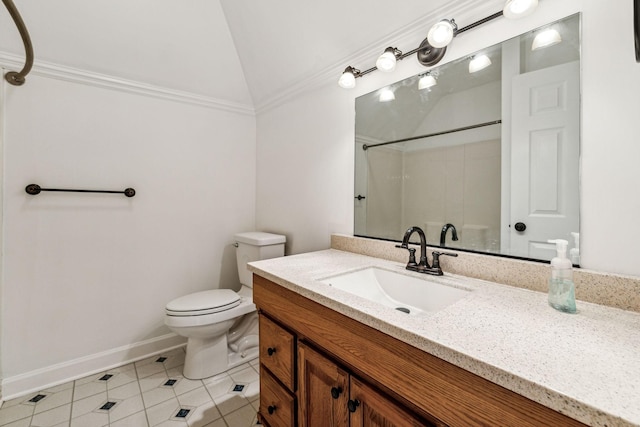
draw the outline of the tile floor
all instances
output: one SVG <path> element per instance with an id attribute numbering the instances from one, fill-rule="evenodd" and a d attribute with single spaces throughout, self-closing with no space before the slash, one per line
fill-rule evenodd
<path id="1" fill-rule="evenodd" d="M 170 427 L 249 427 L 257 424 L 256 415 L 259 403 L 259 367 L 257 359 L 221 374 L 204 380 L 188 380 L 181 375 L 184 362 L 184 347 L 166 353 L 57 386 L 27 396 L 4 402 L 0 408 L 0 426 L 5 427 Z"/>

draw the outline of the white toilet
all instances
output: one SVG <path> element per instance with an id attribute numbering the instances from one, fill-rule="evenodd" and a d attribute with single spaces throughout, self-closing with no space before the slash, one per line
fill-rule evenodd
<path id="1" fill-rule="evenodd" d="M 242 287 L 237 293 L 229 289 L 217 289 L 193 293 L 173 300 L 166 305 L 165 324 L 177 334 L 188 338 L 183 375 L 190 379 L 203 379 L 220 373 L 258 357 L 258 318 L 252 295 L 252 273 L 245 267 L 248 262 L 284 256 L 285 236 L 261 232 L 248 232 L 235 235 L 238 271 Z"/>

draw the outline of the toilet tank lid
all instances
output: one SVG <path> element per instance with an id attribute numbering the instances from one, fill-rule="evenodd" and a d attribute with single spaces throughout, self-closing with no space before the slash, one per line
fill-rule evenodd
<path id="1" fill-rule="evenodd" d="M 281 235 L 263 232 L 245 232 L 243 233 L 239 233 L 235 235 L 235 240 L 240 243 L 250 244 L 256 246 L 265 246 L 285 243 L 286 239 L 285 235 Z"/>

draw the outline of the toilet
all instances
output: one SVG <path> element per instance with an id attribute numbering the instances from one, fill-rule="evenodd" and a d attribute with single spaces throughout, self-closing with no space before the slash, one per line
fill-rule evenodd
<path id="1" fill-rule="evenodd" d="M 189 379 L 203 379 L 221 373 L 241 364 L 257 358 L 259 350 L 258 343 L 258 318 L 256 308 L 253 303 L 252 274 L 245 266 L 248 262 L 284 256 L 285 236 L 261 232 L 246 232 L 235 235 L 238 272 L 242 286 L 238 292 L 228 289 L 216 289 L 193 293 L 173 300 L 165 306 L 165 323 L 174 333 L 188 338 L 183 375 Z"/>

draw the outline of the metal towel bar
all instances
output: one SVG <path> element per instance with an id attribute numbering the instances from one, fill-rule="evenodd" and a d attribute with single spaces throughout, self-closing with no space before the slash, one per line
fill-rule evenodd
<path id="1" fill-rule="evenodd" d="M 93 193 L 112 193 L 123 194 L 127 197 L 131 197 L 135 196 L 136 192 L 133 188 L 127 188 L 123 191 L 99 190 L 68 189 L 42 188 L 36 184 L 28 184 L 25 189 L 26 193 L 33 195 L 37 195 L 42 191 L 65 192 L 70 192 Z"/>

